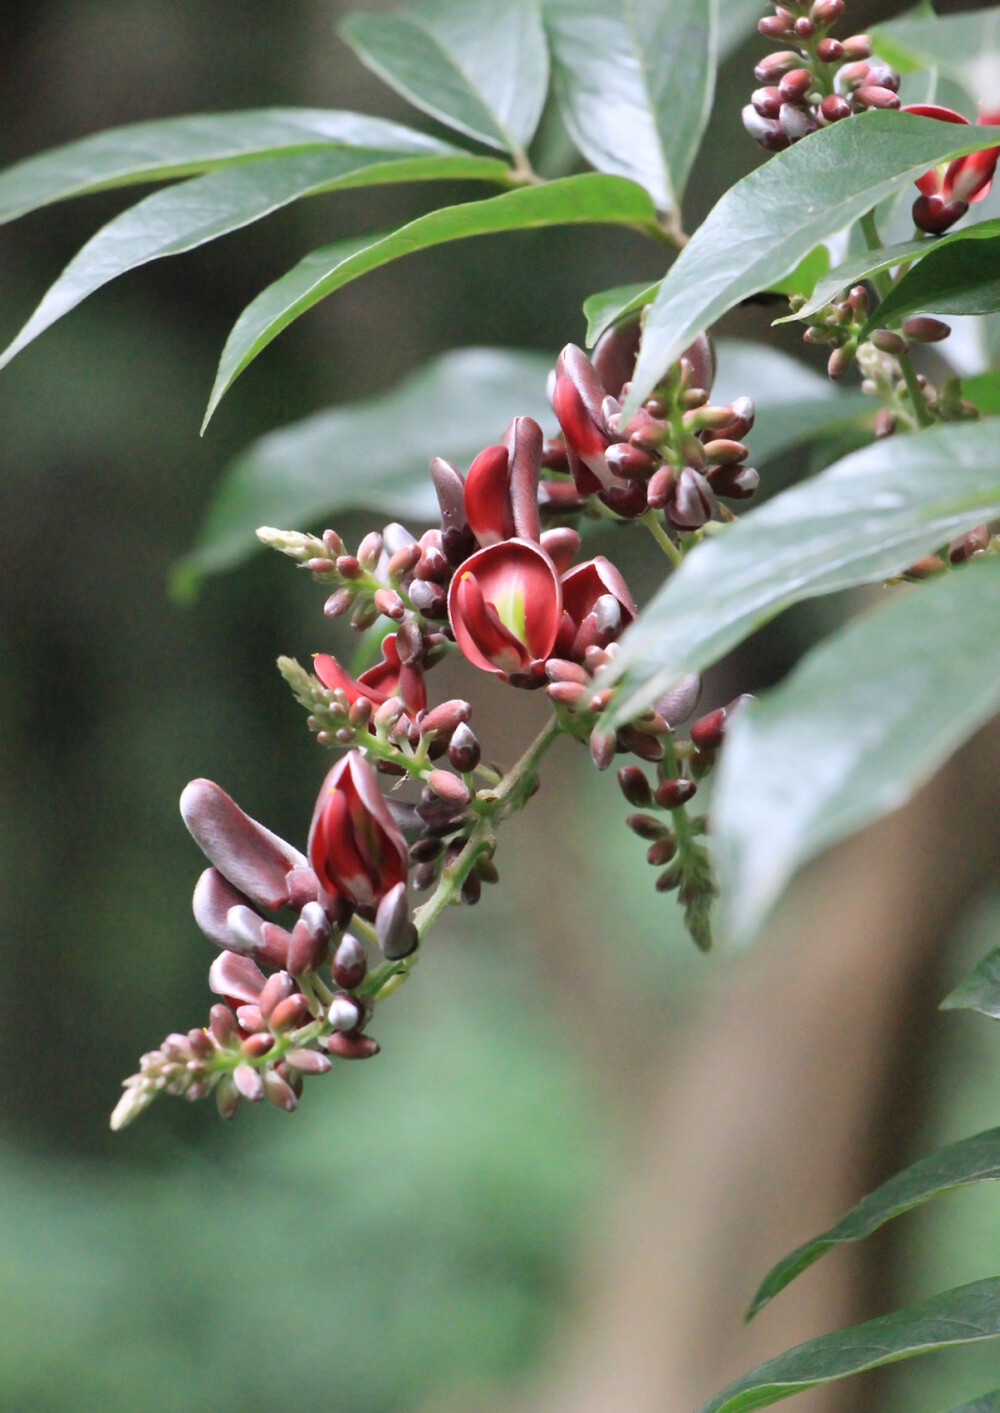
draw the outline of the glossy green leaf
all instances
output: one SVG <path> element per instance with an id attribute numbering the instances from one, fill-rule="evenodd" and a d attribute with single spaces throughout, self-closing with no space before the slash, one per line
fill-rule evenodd
<path id="1" fill-rule="evenodd" d="M 1000 1019 L 1000 947 L 990 952 L 974 969 L 941 1003 L 941 1009 L 973 1009 L 991 1018 Z"/>
<path id="2" fill-rule="evenodd" d="M 830 255 L 828 247 L 824 244 L 819 244 L 804 256 L 795 268 L 787 275 L 768 286 L 768 292 L 809 297 L 813 292 L 818 281 L 827 274 L 830 268 Z"/>
<path id="3" fill-rule="evenodd" d="M 543 13 L 551 47 L 555 90 L 567 128 L 583 155 L 599 170 L 629 177 L 646 187 L 662 211 L 678 204 L 710 110 L 715 78 L 717 31 L 716 0 L 543 0 Z"/>
<path id="4" fill-rule="evenodd" d="M 684 675 L 707 667 L 755 629 L 794 602 L 894 576 L 930 550 L 1000 514 L 1000 444 L 995 425 L 988 421 L 944 426 L 875 443 L 844 458 L 818 476 L 786 491 L 695 548 L 623 636 L 614 664 L 602 673 L 601 685 L 621 684 L 608 719 L 620 722 L 633 718 Z"/>
<path id="5" fill-rule="evenodd" d="M 830 271 L 820 279 L 806 304 L 796 313 L 775 321 L 785 323 L 804 319 L 824 306 L 844 290 L 864 279 L 913 259 L 921 259 L 946 247 L 968 241 L 989 240 L 1000 235 L 1000 220 L 990 220 L 954 232 L 934 240 L 925 239 L 903 242 L 874 252 L 864 251 Z"/>
<path id="6" fill-rule="evenodd" d="M 898 325 L 905 317 L 920 312 L 957 316 L 989 314 L 1000 310 L 1000 234 L 990 239 L 976 240 L 932 250 L 901 278 L 867 322 L 865 333 L 876 327 Z"/>
<path id="7" fill-rule="evenodd" d="M 159 258 L 180 254 L 243 227 L 296 200 L 332 190 L 405 181 L 474 179 L 504 182 L 511 170 L 500 160 L 458 154 L 409 156 L 363 149 L 328 148 L 220 168 L 153 194 L 108 223 L 84 246 L 46 294 L 32 316 L 0 358 L 2 368 L 32 340 L 101 287 L 125 272 Z"/>
<path id="8" fill-rule="evenodd" d="M 1000 95 L 1000 12 L 995 5 L 970 13 L 939 16 L 906 15 L 875 27 L 871 31 L 877 53 L 902 71 L 924 68 L 935 68 L 987 106 L 995 106 Z"/>
<path id="9" fill-rule="evenodd" d="M 1000 415 L 1000 370 L 993 369 L 983 373 L 961 378 L 963 394 L 986 416 Z"/>
<path id="10" fill-rule="evenodd" d="M 691 340 L 742 299 L 767 288 L 791 272 L 813 247 L 942 160 L 1000 142 L 1000 128 L 960 126 L 899 112 L 873 111 L 821 130 L 776 155 L 740 181 L 721 198 L 671 268 L 649 313 L 626 413 L 634 410 Z"/>
<path id="11" fill-rule="evenodd" d="M 548 87 L 548 54 L 536 0 L 505 0 L 501 5 L 489 0 L 422 0 L 421 4 L 401 13 L 378 14 L 365 11 L 347 16 L 339 31 L 366 65 L 416 106 L 448 125 L 490 145 L 520 154 L 536 130 Z"/>
<path id="12" fill-rule="evenodd" d="M 747 1318 L 752 1318 L 794 1279 L 834 1246 L 867 1238 L 889 1221 L 942 1194 L 963 1186 L 1000 1179 L 1000 1128 L 995 1128 L 951 1144 L 909 1166 L 868 1195 L 830 1229 L 804 1243 L 775 1266 L 764 1279 L 749 1308 Z"/>
<path id="13" fill-rule="evenodd" d="M 459 150 L 430 136 L 384 119 L 346 111 L 309 109 L 278 108 L 180 117 L 110 129 L 19 162 L 0 173 L 0 222 L 8 222 L 33 210 L 64 199 L 119 186 L 184 177 L 227 164 L 332 146 L 360 147 L 414 154 L 455 153 Z"/>
<path id="14" fill-rule="evenodd" d="M 984 645 L 1000 636 L 1000 560 L 990 558 L 895 598 L 890 604 L 856 619 L 810 652 L 787 679 L 735 721 L 722 759 L 713 804 L 717 852 L 725 884 L 723 894 L 730 935 L 741 943 L 753 936 L 799 866 L 859 828 L 902 805 L 960 745 L 1000 709 L 1000 674 Z M 896 450 L 905 467 L 908 461 L 901 446 Z"/>
<path id="15" fill-rule="evenodd" d="M 345 510 L 368 507 L 390 517 L 438 518 L 427 465 L 438 454 L 465 469 L 482 447 L 498 440 L 513 415 L 532 415 L 548 428 L 553 424 L 544 389 L 552 360 L 540 354 L 488 348 L 465 348 L 438 357 L 391 390 L 359 403 L 329 409 L 257 440 L 230 463 L 206 515 L 195 547 L 175 571 L 174 588 L 189 593 L 202 576 L 231 567 L 261 548 L 253 534 L 260 524 L 306 529 Z"/>
<path id="16" fill-rule="evenodd" d="M 1000 1389 L 982 1396 L 951 1410 L 950 1413 L 1000 1413 Z"/>
<path id="17" fill-rule="evenodd" d="M 206 415 L 205 426 L 231 383 L 278 333 L 323 298 L 362 275 L 403 256 L 454 240 L 496 233 L 578 223 L 613 223 L 646 230 L 656 221 L 649 195 L 635 183 L 613 176 L 584 174 L 512 191 L 496 197 L 432 211 L 396 230 L 315 250 L 287 274 L 262 292 L 240 316 L 225 346 Z"/>
<path id="18" fill-rule="evenodd" d="M 588 348 L 593 347 L 604 332 L 630 314 L 637 312 L 653 300 L 659 287 L 659 281 L 651 285 L 645 282 L 639 282 L 610 289 L 593 294 L 584 301 L 583 312 L 588 322 L 585 341 Z"/>
<path id="19" fill-rule="evenodd" d="M 1000 1336 L 1000 1279 L 988 1278 L 957 1288 L 888 1315 L 808 1341 L 760 1365 L 702 1406 L 698 1413 L 746 1413 L 766 1407 L 805 1390 L 896 1361 L 943 1349 Z"/>

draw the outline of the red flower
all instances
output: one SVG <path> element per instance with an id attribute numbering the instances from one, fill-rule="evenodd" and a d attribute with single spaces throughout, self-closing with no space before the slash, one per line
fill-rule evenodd
<path id="1" fill-rule="evenodd" d="M 539 537 L 538 488 L 544 438 L 540 426 L 530 417 L 515 417 L 507 429 L 503 444 L 488 447 L 475 458 L 465 479 L 464 506 L 467 523 L 479 544 L 485 547 L 513 537 L 535 540 Z"/>
<path id="2" fill-rule="evenodd" d="M 579 347 L 568 343 L 557 359 L 552 396 L 552 405 L 563 432 L 571 472 L 578 490 L 583 494 L 591 494 L 621 483 L 609 467 L 606 454 L 610 445 L 621 439 L 608 428 L 604 407 L 608 394 L 590 360 Z"/>
<path id="3" fill-rule="evenodd" d="M 355 680 L 332 655 L 314 654 L 314 669 L 319 680 L 331 690 L 342 690 L 351 704 L 363 696 L 376 708 L 392 697 L 399 697 L 412 717 L 426 708 L 426 688 L 422 669 L 411 663 L 403 663 L 400 657 L 395 633 L 386 636 L 382 642 L 383 661 L 363 673 Z"/>
<path id="4" fill-rule="evenodd" d="M 634 619 L 637 609 L 629 589 L 617 568 L 606 557 L 598 556 L 571 569 L 562 577 L 563 617 L 559 632 L 558 645 L 560 654 L 573 658 L 582 658 L 587 648 L 595 643 L 605 647 Z"/>
<path id="5" fill-rule="evenodd" d="M 513 538 L 485 548 L 472 555 L 454 574 L 449 593 L 449 615 L 457 643 L 467 658 L 480 669 L 506 676 L 529 671 L 534 663 L 548 657 L 554 645 L 562 616 L 562 594 L 558 574 L 549 556 L 535 542 Z"/>
<path id="6" fill-rule="evenodd" d="M 328 892 L 346 897 L 356 907 L 370 908 L 407 876 L 408 854 L 406 844 L 378 788 L 373 769 L 358 751 L 350 751 L 330 770 L 320 790 L 310 830 L 308 848 L 310 860 L 320 882 Z"/>
<path id="7" fill-rule="evenodd" d="M 921 195 L 914 204 L 913 215 L 917 227 L 932 234 L 940 234 L 966 213 L 969 203 L 983 199 L 989 192 L 1000 152 L 1000 147 L 993 147 L 959 157 L 924 174 L 916 183 Z M 932 104 L 918 104 L 905 107 L 902 111 L 957 124 L 969 124 L 964 116 L 949 108 Z M 1000 121 L 1000 110 L 980 114 L 976 122 L 980 125 L 989 125 Z"/>

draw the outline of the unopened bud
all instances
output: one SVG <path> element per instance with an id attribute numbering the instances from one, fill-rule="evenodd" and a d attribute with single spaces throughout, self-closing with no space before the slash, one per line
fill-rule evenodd
<path id="1" fill-rule="evenodd" d="M 899 333 L 887 328 L 878 328 L 873 331 L 870 337 L 872 343 L 879 351 L 894 356 L 900 356 L 906 354 L 909 350 L 909 346 L 904 338 Z"/>
<path id="2" fill-rule="evenodd" d="M 289 1083 L 273 1068 L 268 1067 L 262 1075 L 266 1098 L 277 1107 L 286 1112 L 293 1112 L 298 1106 L 298 1097 Z"/>
<path id="3" fill-rule="evenodd" d="M 435 769 L 430 772 L 427 778 L 427 786 L 434 794 L 445 800 L 458 805 L 466 805 L 471 797 L 469 789 L 463 781 L 449 771 Z"/>
<path id="4" fill-rule="evenodd" d="M 951 564 L 961 564 L 976 555 L 982 553 L 988 548 L 991 538 L 987 526 L 982 525 L 954 540 L 949 544 L 948 555 Z"/>
<path id="5" fill-rule="evenodd" d="M 741 116 L 745 129 L 756 142 L 767 151 L 781 151 L 789 145 L 789 140 L 778 120 L 761 116 L 751 103 L 743 108 Z"/>
<path id="6" fill-rule="evenodd" d="M 469 722 L 472 712 L 472 707 L 468 702 L 461 699 L 450 699 L 431 709 L 420 719 L 419 726 L 422 735 L 450 737 L 460 723 Z"/>
<path id="7" fill-rule="evenodd" d="M 700 718 L 691 725 L 690 732 L 691 741 L 700 750 L 714 750 L 722 743 L 726 718 L 726 711 L 725 707 L 720 707 Z"/>
<path id="8" fill-rule="evenodd" d="M 623 795 L 628 803 L 641 807 L 648 807 L 652 802 L 652 794 L 646 774 L 637 766 L 624 766 L 618 772 L 617 779 Z"/>
<path id="9" fill-rule="evenodd" d="M 679 474 L 673 498 L 667 511 L 670 522 L 679 529 L 694 530 L 700 528 L 717 515 L 718 507 L 709 483 L 701 473 L 690 467 L 684 467 Z"/>
<path id="10" fill-rule="evenodd" d="M 274 1046 L 274 1036 L 263 1032 L 248 1035 L 241 1046 L 242 1052 L 249 1060 L 263 1058 Z"/>
<path id="11" fill-rule="evenodd" d="M 331 973 L 335 984 L 347 990 L 354 990 L 363 980 L 367 971 L 367 958 L 363 944 L 354 935 L 347 933 L 342 938 L 336 949 L 331 964 Z"/>
<path id="12" fill-rule="evenodd" d="M 388 960 L 400 960 L 415 951 L 419 941 L 416 929 L 410 919 L 405 884 L 400 882 L 382 898 L 378 907 L 375 924 L 376 938 L 380 949 Z"/>
<path id="13" fill-rule="evenodd" d="M 340 555 L 336 561 L 336 568 L 339 575 L 344 579 L 350 581 L 356 580 L 361 577 L 363 571 L 357 556 L 347 555 Z"/>
<path id="14" fill-rule="evenodd" d="M 793 31 L 796 37 L 801 40 L 807 40 L 813 38 L 816 32 L 816 27 L 812 20 L 807 17 L 803 16 L 796 19 L 793 26 Z"/>
<path id="15" fill-rule="evenodd" d="M 626 826 L 644 840 L 657 841 L 665 837 L 669 832 L 661 820 L 652 815 L 644 813 L 635 813 L 626 818 Z"/>
<path id="16" fill-rule="evenodd" d="M 772 85 L 768 85 L 757 89 L 751 94 L 751 102 L 754 109 L 761 117 L 769 119 L 776 119 L 783 99 L 779 87 Z"/>
<path id="17" fill-rule="evenodd" d="M 661 867 L 669 862 L 675 855 L 677 851 L 676 841 L 671 835 L 660 839 L 650 845 L 646 854 L 647 863 L 655 867 Z"/>
<path id="18" fill-rule="evenodd" d="M 672 499 L 675 488 L 675 474 L 672 467 L 665 465 L 655 472 L 648 483 L 647 492 L 647 501 L 650 508 L 658 510 L 666 507 Z"/>
<path id="19" fill-rule="evenodd" d="M 230 1075 L 223 1075 L 216 1087 L 215 1091 L 217 1108 L 221 1117 L 226 1120 L 232 1120 L 239 1108 L 240 1097 L 232 1078 Z"/>
<path id="20" fill-rule="evenodd" d="M 232 1047 L 239 1039 L 239 1031 L 236 1018 L 230 1007 L 221 1003 L 212 1006 L 210 1013 L 210 1030 L 215 1039 L 221 1047 L 226 1048 Z"/>
<path id="21" fill-rule="evenodd" d="M 789 50 L 776 52 L 768 55 L 758 63 L 754 71 L 756 80 L 762 84 L 774 84 L 788 71 L 801 66 L 801 57 L 797 52 Z"/>
<path id="22" fill-rule="evenodd" d="M 278 1032 L 297 1028 L 307 1023 L 312 1018 L 307 998 L 302 993 L 294 993 L 276 1005 L 270 1017 L 270 1026 L 273 1031 Z"/>
<path id="23" fill-rule="evenodd" d="M 838 94 L 829 94 L 824 97 L 820 105 L 820 112 L 824 120 L 829 123 L 837 122 L 851 116 L 853 111 L 848 101 Z"/>
<path id="24" fill-rule="evenodd" d="M 338 995 L 331 1002 L 328 1011 L 328 1020 L 334 1032 L 341 1033 L 347 1033 L 357 1030 L 360 1026 L 364 1018 L 363 1008 L 352 998 L 345 995 Z"/>
<path id="25" fill-rule="evenodd" d="M 915 200 L 912 210 L 913 220 L 918 229 L 931 234 L 941 234 L 968 212 L 968 202 L 963 200 L 954 200 L 946 202 L 939 196 L 927 196 L 921 195 Z"/>
<path id="26" fill-rule="evenodd" d="M 782 131 L 790 142 L 796 142 L 816 131 L 819 126 L 818 120 L 810 110 L 802 108 L 791 103 L 784 103 L 781 108 L 778 120 Z"/>
<path id="27" fill-rule="evenodd" d="M 481 751 L 477 738 L 467 723 L 460 723 L 453 735 L 448 747 L 448 757 L 451 764 L 456 770 L 464 774 L 474 770 L 481 760 Z"/>
<path id="28" fill-rule="evenodd" d="M 348 1035 L 335 1032 L 326 1038 L 325 1045 L 330 1054 L 346 1059 L 366 1059 L 378 1054 L 380 1048 L 376 1041 L 367 1035 Z"/>
<path id="29" fill-rule="evenodd" d="M 261 1014 L 265 1020 L 269 1018 L 276 1005 L 294 993 L 296 989 L 292 976 L 286 971 L 278 971 L 270 976 L 261 991 L 258 1004 Z"/>
<path id="30" fill-rule="evenodd" d="M 661 781 L 654 792 L 655 801 L 661 808 L 672 810 L 679 808 L 684 805 L 693 797 L 697 790 L 697 785 L 693 781 L 683 778 L 669 778 Z"/>
<path id="31" fill-rule="evenodd" d="M 440 619 L 447 616 L 447 595 L 440 583 L 416 579 L 410 585 L 408 594 L 412 607 L 428 619 Z"/>
<path id="32" fill-rule="evenodd" d="M 616 738 L 614 734 L 595 729 L 590 735 L 590 748 L 593 761 L 599 770 L 606 770 L 613 761 L 616 750 Z"/>
<path id="33" fill-rule="evenodd" d="M 922 343 L 938 342 L 948 338 L 951 333 L 951 328 L 947 323 L 927 315 L 918 315 L 904 319 L 902 323 L 902 329 L 905 336 L 915 342 Z"/>
<path id="34" fill-rule="evenodd" d="M 843 44 L 834 38 L 826 37 L 818 42 L 816 48 L 817 57 L 824 63 L 838 62 L 845 57 Z"/>
<path id="35" fill-rule="evenodd" d="M 546 690 L 547 695 L 551 701 L 570 710 L 574 709 L 585 695 L 587 690 L 583 684 L 565 681 L 550 683 Z"/>
<path id="36" fill-rule="evenodd" d="M 842 16 L 846 8 L 845 0 L 815 0 L 810 9 L 810 16 L 817 25 L 823 27 L 829 27 L 836 23 Z"/>
<path id="37" fill-rule="evenodd" d="M 401 597 L 394 589 L 381 588 L 375 591 L 373 598 L 374 604 L 379 613 L 400 622 L 405 616 L 405 606 Z"/>
<path id="38" fill-rule="evenodd" d="M 783 75 L 778 86 L 781 99 L 783 103 L 797 104 L 803 99 L 815 82 L 812 72 L 806 68 L 799 67 L 791 70 Z"/>
<path id="39" fill-rule="evenodd" d="M 779 14 L 774 16 L 766 16 L 758 21 L 758 31 L 762 36 L 773 39 L 787 37 L 792 31 L 792 27 L 788 20 Z"/>
<path id="40" fill-rule="evenodd" d="M 375 568 L 381 555 L 383 546 L 382 536 L 375 531 L 371 531 L 364 537 L 359 546 L 356 557 L 363 569 L 370 571 Z"/>
<path id="41" fill-rule="evenodd" d="M 743 465 L 730 465 L 718 468 L 710 473 L 708 479 L 714 493 L 724 498 L 739 500 L 752 497 L 759 487 L 759 472 L 754 468 Z"/>
<path id="42" fill-rule="evenodd" d="M 242 1098 L 255 1103 L 261 1101 L 264 1096 L 264 1088 L 261 1076 L 257 1069 L 246 1062 L 242 1062 L 235 1067 L 232 1076 L 233 1082 L 237 1091 Z"/>
<path id="43" fill-rule="evenodd" d="M 827 367 L 828 376 L 833 380 L 838 380 L 848 372 L 854 360 L 856 346 L 852 340 L 838 348 L 834 349 L 828 360 Z"/>
<path id="44" fill-rule="evenodd" d="M 344 544 L 338 533 L 331 529 L 328 529 L 323 532 L 322 539 L 324 545 L 329 552 L 336 557 L 342 556 L 346 552 Z"/>
<path id="45" fill-rule="evenodd" d="M 866 34 L 859 34 L 847 38 L 842 41 L 845 53 L 845 57 L 852 61 L 866 60 L 871 57 L 873 50 L 872 42 L 870 36 Z"/>
<path id="46" fill-rule="evenodd" d="M 898 109 L 901 105 L 898 95 L 890 89 L 880 85 L 865 84 L 859 87 L 855 92 L 854 96 L 856 101 L 867 109 Z"/>
<path id="47" fill-rule="evenodd" d="M 338 617 L 349 611 L 353 603 L 353 592 L 345 586 L 336 590 L 326 601 L 324 605 L 324 612 L 327 617 Z"/>

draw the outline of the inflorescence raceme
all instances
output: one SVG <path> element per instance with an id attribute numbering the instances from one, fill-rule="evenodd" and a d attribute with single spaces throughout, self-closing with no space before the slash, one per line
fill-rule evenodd
<path id="1" fill-rule="evenodd" d="M 621 420 L 641 331 L 637 320 L 606 332 L 591 358 L 572 344 L 562 350 L 549 389 L 562 434 L 549 442 L 531 417 L 515 417 L 502 441 L 481 451 L 465 474 L 438 457 L 430 465 L 442 521 L 419 538 L 397 523 L 366 535 L 353 554 L 332 529 L 320 536 L 263 528 L 259 538 L 297 561 L 327 590 L 326 615 L 347 617 L 359 633 L 386 621 L 380 661 L 355 677 L 331 654 L 316 653 L 311 672 L 290 658 L 278 662 L 320 745 L 343 751 L 322 783 L 304 852 L 249 818 L 217 784 L 197 779 L 181 795 L 181 816 L 209 862 L 194 891 L 194 919 L 218 952 L 208 977 L 217 996 L 207 1027 L 173 1034 L 142 1058 L 111 1119 L 115 1129 L 128 1124 L 161 1092 L 196 1100 L 214 1093 L 220 1114 L 232 1118 L 243 1099 L 296 1108 L 306 1076 L 327 1072 L 333 1059 L 366 1059 L 379 1051 L 368 1030 L 374 1007 L 407 977 L 424 934 L 450 903 L 478 903 L 483 885 L 497 883 L 496 827 L 534 794 L 540 757 L 558 734 L 586 743 L 599 770 L 622 754 L 639 760 L 617 772 L 622 793 L 638 810 L 626 823 L 646 844 L 658 891 L 677 893 L 696 943 L 710 946 L 709 910 L 716 891 L 704 839 L 706 820 L 688 810 L 717 755 L 732 706 L 695 720 L 685 741 L 676 730 L 696 710 L 702 687 L 697 675 L 683 680 L 639 718 L 610 733 L 600 724 L 612 694 L 594 681 L 638 610 L 620 570 L 603 554 L 580 561 L 581 528 L 599 518 L 641 522 L 676 565 L 711 521 L 732 516 L 722 503 L 750 498 L 759 484 L 741 440 L 754 424 L 750 398 L 719 406 L 709 400 L 716 364 L 708 337 L 696 340 L 628 423 Z M 456 652 L 503 684 L 547 693 L 552 719 L 513 767 L 503 771 L 485 761 L 466 700 L 429 703 L 425 675 L 443 657 Z M 411 911 L 412 894 L 427 898 Z"/>

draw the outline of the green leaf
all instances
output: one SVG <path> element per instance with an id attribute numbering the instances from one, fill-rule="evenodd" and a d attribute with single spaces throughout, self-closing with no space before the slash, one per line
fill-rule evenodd
<path id="1" fill-rule="evenodd" d="M 651 285 L 645 282 L 638 282 L 595 293 L 584 300 L 583 311 L 588 323 L 585 341 L 588 348 L 593 347 L 604 332 L 625 317 L 640 310 L 654 298 L 659 287 L 659 281 Z"/>
<path id="2" fill-rule="evenodd" d="M 724 0 L 719 9 L 719 27 L 718 58 L 720 64 L 727 60 L 747 40 L 757 33 L 757 26 L 764 8 L 760 0 Z"/>
<path id="3" fill-rule="evenodd" d="M 968 377 L 963 377 L 961 381 L 963 396 L 969 399 L 986 416 L 1000 415 L 1000 370 L 994 369 L 986 372 Z"/>
<path id="4" fill-rule="evenodd" d="M 520 155 L 533 135 L 543 108 L 548 85 L 548 55 L 539 12 L 534 0 L 432 0 L 425 1 L 409 11 L 386 14 L 360 12 L 347 16 L 339 31 L 364 64 L 407 99 L 442 122 L 488 144 Z"/>
<path id="5" fill-rule="evenodd" d="M 746 1318 L 752 1318 L 794 1279 L 835 1246 L 867 1238 L 889 1221 L 942 1194 L 963 1186 L 1000 1179 L 1000 1128 L 995 1128 L 955 1142 L 920 1160 L 894 1176 L 866 1197 L 831 1228 L 801 1245 L 768 1273 L 752 1301 Z"/>
<path id="6" fill-rule="evenodd" d="M 799 1392 L 883 1365 L 929 1352 L 997 1337 L 1000 1333 L 1000 1279 L 988 1278 L 954 1289 L 888 1315 L 808 1341 L 760 1365 L 702 1406 L 698 1413 L 745 1413 L 774 1404 Z"/>
<path id="7" fill-rule="evenodd" d="M 1000 634 L 1000 560 L 991 557 L 911 592 L 903 591 L 886 606 L 858 618 L 808 653 L 788 679 L 734 721 L 720 765 L 713 804 L 716 844 L 724 883 L 723 896 L 731 936 L 742 943 L 751 939 L 798 867 L 850 833 L 902 805 L 960 745 L 1000 709 L 1000 676 L 991 655 L 981 648 Z M 994 495 L 1000 496 L 1000 484 L 994 455 Z M 901 445 L 895 453 L 907 468 L 907 454 Z"/>
<path id="8" fill-rule="evenodd" d="M 905 16 L 874 27 L 871 31 L 877 53 L 901 71 L 933 67 L 978 99 L 987 103 L 995 103 L 998 96 L 998 73 L 1000 69 L 1000 12 L 995 5 L 975 12 L 942 16 Z"/>
<path id="9" fill-rule="evenodd" d="M 363 274 L 399 258 L 453 240 L 508 231 L 578 223 L 611 223 L 648 230 L 656 221 L 649 195 L 635 183 L 612 176 L 584 174 L 512 191 L 496 197 L 433 211 L 393 231 L 321 248 L 305 257 L 294 269 L 262 292 L 241 314 L 225 346 L 203 425 L 203 431 L 222 397 L 236 378 L 278 333 L 323 298 Z"/>
<path id="10" fill-rule="evenodd" d="M 1000 1390 L 991 1393 L 985 1394 L 952 1410 L 951 1413 L 1000 1413 Z"/>
<path id="11" fill-rule="evenodd" d="M 823 307 L 844 290 L 864 279 L 913 259 L 922 259 L 950 245 L 966 241 L 988 240 L 1000 234 L 1000 220 L 990 220 L 954 232 L 934 240 L 914 240 L 886 247 L 874 252 L 864 251 L 830 271 L 818 282 L 807 303 L 798 312 L 774 321 L 779 324 L 802 320 Z"/>
<path id="12" fill-rule="evenodd" d="M 582 153 L 599 170 L 631 178 L 647 188 L 659 209 L 670 210 L 678 204 L 710 110 L 715 80 L 717 29 L 715 0 L 543 0 L 543 14 L 551 46 L 555 90 L 567 128 Z"/>
<path id="13" fill-rule="evenodd" d="M 620 688 L 609 714 L 609 725 L 631 720 L 686 674 L 707 667 L 758 627 L 795 602 L 897 575 L 922 555 L 1000 513 L 1000 442 L 990 421 L 944 426 L 878 442 L 850 455 L 811 480 L 787 490 L 693 550 L 624 635 L 615 662 L 601 673 L 601 687 L 617 682 Z"/>
<path id="14" fill-rule="evenodd" d="M 347 111 L 279 108 L 189 116 L 129 125 L 102 132 L 17 163 L 0 174 L 0 223 L 11 221 L 31 211 L 57 201 L 115 187 L 187 176 L 232 163 L 332 146 L 362 147 L 414 154 L 455 153 L 459 150 L 427 135 L 386 120 Z"/>
<path id="15" fill-rule="evenodd" d="M 1000 1019 L 1000 947 L 990 952 L 974 969 L 942 1002 L 940 1009 L 974 1009 L 991 1018 Z"/>
<path id="16" fill-rule="evenodd" d="M 500 160 L 458 154 L 409 156 L 363 149 L 330 148 L 224 167 L 152 194 L 107 224 L 84 246 L 46 294 L 34 313 L 0 358 L 1 369 L 32 340 L 101 287 L 125 272 L 159 258 L 180 254 L 247 225 L 296 200 L 332 190 L 405 181 L 471 179 L 504 182 L 511 170 Z"/>
<path id="17" fill-rule="evenodd" d="M 790 295 L 810 296 L 819 280 L 826 275 L 830 267 L 830 253 L 828 247 L 821 243 L 805 255 L 792 272 L 768 286 L 768 292 Z"/>
<path id="18" fill-rule="evenodd" d="M 437 454 L 465 468 L 482 447 L 496 441 L 514 415 L 531 415 L 548 427 L 553 419 L 545 394 L 546 375 L 553 361 L 540 354 L 488 348 L 464 348 L 436 358 L 394 388 L 365 401 L 330 409 L 256 440 L 229 465 L 204 520 L 195 547 L 174 571 L 174 590 L 188 596 L 202 576 L 229 568 L 261 548 L 253 533 L 261 523 L 305 529 L 348 509 L 370 508 L 389 516 L 410 516 L 423 521 L 436 520 L 438 514 L 427 462 Z"/>
<path id="19" fill-rule="evenodd" d="M 1000 308 L 1000 234 L 991 239 L 979 240 L 932 250 L 895 285 L 869 319 L 863 334 L 876 327 L 896 325 L 911 314 L 922 312 L 950 315 L 979 315 L 997 312 Z"/>
<path id="20" fill-rule="evenodd" d="M 815 246 L 939 162 L 964 153 L 1000 143 L 1000 128 L 960 126 L 900 112 L 882 111 L 862 114 L 817 132 L 780 153 L 742 179 L 721 198 L 671 268 L 649 313 L 626 412 L 630 416 L 692 339 L 742 299 L 767 288 L 791 272 Z"/>

